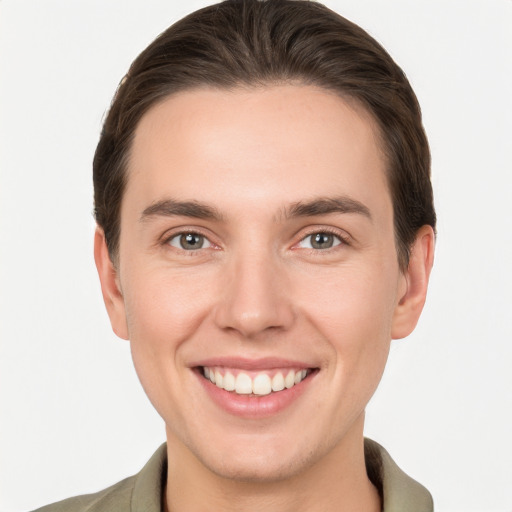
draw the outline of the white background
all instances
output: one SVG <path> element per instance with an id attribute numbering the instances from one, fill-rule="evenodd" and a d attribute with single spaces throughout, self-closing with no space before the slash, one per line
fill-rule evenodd
<path id="1" fill-rule="evenodd" d="M 137 471 L 164 439 L 163 425 L 142 392 L 131 364 L 128 343 L 114 338 L 103 306 L 92 257 L 93 228 L 91 162 L 106 107 L 132 59 L 160 32 L 177 19 L 206 2 L 71 0 L 4 0 L 0 2 L 0 402 L 0 511 L 22 511 L 75 494 L 95 491 Z M 384 379 L 368 410 L 367 434 L 383 444 L 407 472 L 428 487 L 434 495 L 437 511 L 512 511 L 512 100 L 512 0 L 330 0 L 326 4 L 364 27 L 384 45 L 407 73 L 420 99 L 433 154 L 433 177 L 439 221 L 436 261 L 426 310 L 415 333 L 408 339 L 394 343 Z"/>

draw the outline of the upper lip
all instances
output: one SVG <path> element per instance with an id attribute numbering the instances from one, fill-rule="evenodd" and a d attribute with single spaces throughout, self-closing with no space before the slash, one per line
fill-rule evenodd
<path id="1" fill-rule="evenodd" d="M 233 368 L 250 371 L 256 371 L 285 368 L 300 368 L 302 369 L 313 368 L 316 366 L 302 361 L 276 357 L 269 357 L 253 359 L 234 357 L 213 357 L 211 358 L 202 359 L 189 365 L 192 367 L 222 367 Z"/>

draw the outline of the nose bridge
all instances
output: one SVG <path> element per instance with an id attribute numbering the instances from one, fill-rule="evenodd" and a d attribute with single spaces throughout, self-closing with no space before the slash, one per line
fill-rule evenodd
<path id="1" fill-rule="evenodd" d="M 287 329 L 293 320 L 293 311 L 286 294 L 286 275 L 277 255 L 268 250 L 260 248 L 252 248 L 233 255 L 229 264 L 229 269 L 225 269 L 229 274 L 219 302 L 216 317 L 218 325 L 223 329 L 236 330 L 245 337 L 250 338 L 268 330 Z"/>

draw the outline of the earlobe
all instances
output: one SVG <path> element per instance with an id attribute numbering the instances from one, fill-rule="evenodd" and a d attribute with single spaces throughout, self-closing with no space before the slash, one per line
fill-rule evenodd
<path id="1" fill-rule="evenodd" d="M 398 339 L 403 338 L 409 335 L 414 329 L 417 323 L 423 308 L 426 298 L 430 274 L 433 264 L 434 255 L 435 237 L 434 232 L 431 226 L 426 225 L 421 227 L 417 234 L 415 241 L 411 249 L 409 264 L 407 269 L 402 276 L 405 281 L 405 290 L 398 299 L 394 314 L 392 328 L 392 339 Z"/>
<path id="2" fill-rule="evenodd" d="M 105 305 L 111 322 L 112 328 L 116 335 L 124 339 L 129 339 L 126 318 L 124 300 L 119 284 L 118 274 L 110 258 L 103 230 L 99 227 L 96 228 L 94 243 L 94 257 L 101 285 L 102 293 Z"/>

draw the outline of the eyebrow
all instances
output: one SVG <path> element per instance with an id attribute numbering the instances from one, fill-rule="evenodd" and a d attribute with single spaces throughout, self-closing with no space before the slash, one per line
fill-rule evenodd
<path id="1" fill-rule="evenodd" d="M 140 220 L 144 221 L 151 217 L 160 216 L 166 217 L 181 216 L 201 219 L 216 220 L 221 220 L 222 217 L 215 208 L 205 204 L 194 201 L 179 201 L 172 199 L 166 199 L 164 200 L 158 201 L 145 208 L 141 215 Z"/>
<path id="2" fill-rule="evenodd" d="M 346 196 L 338 196 L 336 197 L 320 197 L 307 202 L 298 202 L 294 203 L 289 207 L 284 210 L 284 217 L 289 219 L 293 218 L 324 215 L 336 213 L 349 214 L 360 214 L 372 221 L 372 217 L 369 208 L 359 201 Z"/>
<path id="3" fill-rule="evenodd" d="M 301 201 L 293 203 L 291 206 L 284 208 L 279 217 L 286 219 L 341 213 L 345 214 L 350 213 L 360 214 L 371 220 L 372 217 L 369 209 L 361 202 L 346 196 L 339 196 L 335 197 L 321 197 L 305 202 Z M 152 217 L 159 216 L 167 217 L 178 216 L 219 221 L 223 218 L 216 208 L 206 204 L 195 201 L 179 201 L 172 199 L 167 199 L 158 201 L 145 208 L 141 215 L 140 220 L 144 221 Z"/>

